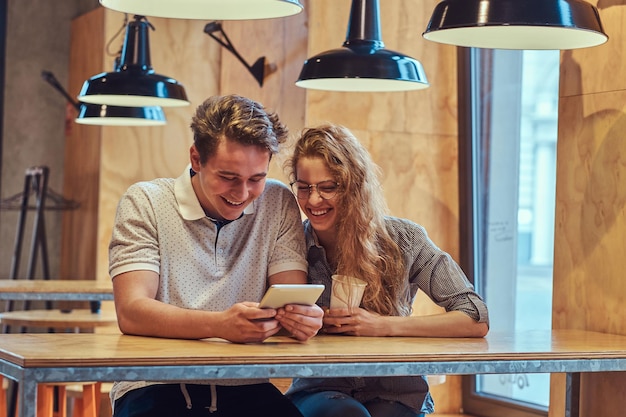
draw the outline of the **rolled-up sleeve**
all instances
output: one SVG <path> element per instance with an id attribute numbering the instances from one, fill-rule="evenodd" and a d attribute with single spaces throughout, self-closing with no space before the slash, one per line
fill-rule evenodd
<path id="1" fill-rule="evenodd" d="M 422 291 L 438 305 L 442 307 L 447 311 L 461 311 L 478 322 L 489 324 L 488 309 L 481 296 L 477 293 L 465 274 L 451 256 L 437 247 L 428 236 L 426 231 L 422 226 L 403 219 L 396 219 L 390 226 L 390 232 L 395 235 L 403 251 L 408 268 L 410 295 L 414 297 L 418 289 Z"/>

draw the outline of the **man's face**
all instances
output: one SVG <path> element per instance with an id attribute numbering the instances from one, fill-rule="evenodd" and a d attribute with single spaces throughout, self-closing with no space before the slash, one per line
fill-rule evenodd
<path id="1" fill-rule="evenodd" d="M 192 179 L 192 185 L 201 205 L 209 217 L 218 220 L 234 220 L 240 217 L 246 207 L 263 192 L 270 161 L 270 152 L 257 146 L 245 146 L 235 142 L 223 140 L 219 145 L 215 154 L 209 158 L 204 166 L 200 165 L 199 155 L 194 145 L 190 150 L 192 169 L 197 173 Z"/>

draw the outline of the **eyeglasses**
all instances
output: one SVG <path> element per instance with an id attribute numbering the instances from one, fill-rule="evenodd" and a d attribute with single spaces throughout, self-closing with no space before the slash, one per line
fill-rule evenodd
<path id="1" fill-rule="evenodd" d="M 308 199 L 314 188 L 317 193 L 322 199 L 327 200 L 334 198 L 337 194 L 340 187 L 339 183 L 331 181 L 325 181 L 315 184 L 309 184 L 299 181 L 297 181 L 290 184 L 294 194 L 295 194 L 298 199 Z"/>

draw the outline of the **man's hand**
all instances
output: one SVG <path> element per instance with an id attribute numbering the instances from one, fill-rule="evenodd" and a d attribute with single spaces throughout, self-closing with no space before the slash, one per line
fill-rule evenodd
<path id="1" fill-rule="evenodd" d="M 223 316 L 223 322 L 220 328 L 220 333 L 218 337 L 237 343 L 258 343 L 277 333 L 281 328 L 279 321 L 275 318 L 277 311 L 273 309 L 262 309 L 258 308 L 258 303 L 248 302 L 244 302 L 235 304 L 227 310 L 221 313 Z"/>
<path id="2" fill-rule="evenodd" d="M 306 341 L 316 335 L 321 328 L 323 323 L 323 311 L 319 306 L 315 305 L 306 306 L 302 305 L 291 304 L 277 310 L 275 318 L 293 337 L 300 341 Z"/>

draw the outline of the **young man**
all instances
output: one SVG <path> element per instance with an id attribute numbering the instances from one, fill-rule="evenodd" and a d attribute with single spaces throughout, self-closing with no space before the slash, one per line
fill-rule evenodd
<path id="1" fill-rule="evenodd" d="M 233 95 L 208 98 L 196 111 L 191 124 L 195 142 L 190 149 L 191 163 L 177 179 L 159 179 L 132 185 L 119 202 L 110 248 L 110 274 L 113 280 L 115 304 L 120 330 L 126 334 L 191 339 L 218 337 L 234 342 L 261 342 L 283 328 L 301 342 L 314 336 L 321 327 L 323 312 L 318 306 L 290 305 L 278 310 L 258 308 L 258 302 L 269 285 L 279 283 L 306 283 L 305 245 L 299 209 L 289 189 L 281 183 L 267 178 L 269 162 L 287 136 L 287 131 L 274 113 L 268 113 L 261 104 L 243 97 Z M 267 381 L 249 380 L 209 380 L 191 384 L 178 384 L 146 382 L 116 382 L 111 392 L 115 417 L 163 417 L 226 416 L 300 416 L 298 410 Z"/>

